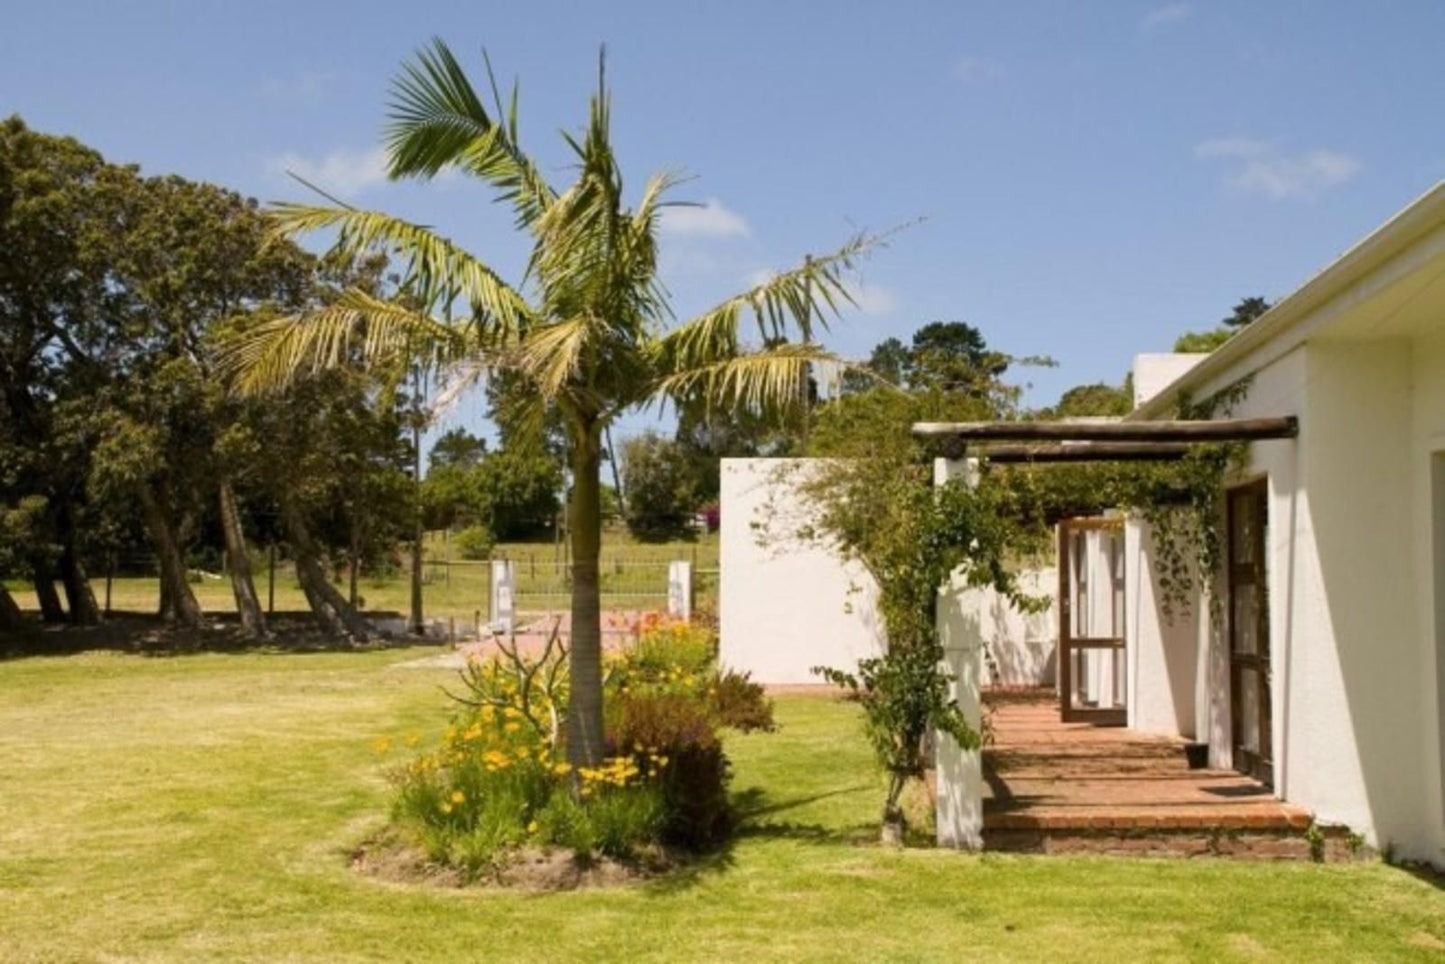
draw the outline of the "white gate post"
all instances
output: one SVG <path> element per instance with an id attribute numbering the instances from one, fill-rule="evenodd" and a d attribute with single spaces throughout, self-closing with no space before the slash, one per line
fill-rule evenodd
<path id="1" fill-rule="evenodd" d="M 501 559 L 491 561 L 490 611 L 491 625 L 494 630 L 509 634 L 515 629 L 514 605 L 515 569 L 512 560 Z"/>
<path id="2" fill-rule="evenodd" d="M 690 620 L 692 607 L 692 567 L 689 561 L 671 561 L 668 567 L 668 598 L 667 611 L 669 616 L 686 621 Z"/>
<path id="3" fill-rule="evenodd" d="M 982 713 L 981 690 L 983 675 L 982 594 L 955 582 L 939 588 L 937 618 L 945 671 L 952 677 L 951 692 L 969 726 L 980 733 Z M 962 748 L 950 735 L 935 732 L 936 803 L 936 833 L 938 846 L 974 850 L 983 848 L 983 787 L 981 750 Z M 935 460 L 934 478 L 936 486 L 958 477 L 971 486 L 977 478 L 977 460 Z"/>

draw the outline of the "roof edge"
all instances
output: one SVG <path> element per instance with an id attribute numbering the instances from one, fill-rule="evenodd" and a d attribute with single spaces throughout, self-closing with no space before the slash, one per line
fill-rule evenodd
<path id="1" fill-rule="evenodd" d="M 1126 416 L 1125 420 L 1150 420 L 1166 412 L 1182 392 L 1217 377 L 1253 352 L 1284 334 L 1306 319 L 1317 308 L 1397 254 L 1415 240 L 1445 220 L 1445 181 L 1440 181 L 1407 205 L 1206 357 Z"/>

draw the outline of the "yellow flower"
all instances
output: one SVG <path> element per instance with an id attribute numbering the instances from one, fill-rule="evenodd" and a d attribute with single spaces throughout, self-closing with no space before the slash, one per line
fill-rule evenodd
<path id="1" fill-rule="evenodd" d="M 527 834 L 536 834 L 538 829 L 538 823 L 534 820 L 528 823 L 527 830 Z"/>
<path id="2" fill-rule="evenodd" d="M 451 803 L 460 804 L 465 802 L 466 798 L 465 794 L 462 791 L 458 790 L 452 793 L 451 798 Z"/>
<path id="3" fill-rule="evenodd" d="M 517 732 L 520 728 L 520 724 L 516 722 L 507 722 L 504 726 L 504 730 L 509 733 Z"/>
<path id="4" fill-rule="evenodd" d="M 452 810 L 451 804 L 446 803 L 441 804 L 441 812 L 445 814 L 450 814 Z"/>
<path id="5" fill-rule="evenodd" d="M 384 755 L 389 751 L 391 744 L 390 738 L 383 736 L 377 738 L 373 743 L 374 752 L 378 755 Z"/>

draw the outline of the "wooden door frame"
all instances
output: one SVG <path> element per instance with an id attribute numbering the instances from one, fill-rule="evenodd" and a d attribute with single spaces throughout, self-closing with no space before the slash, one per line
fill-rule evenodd
<path id="1" fill-rule="evenodd" d="M 1073 655 L 1076 650 L 1114 650 L 1122 653 L 1125 648 L 1125 637 L 1074 637 L 1072 629 L 1073 601 L 1069 542 L 1072 534 L 1079 531 L 1118 530 L 1123 528 L 1123 520 L 1107 518 L 1074 518 L 1060 521 L 1058 527 L 1058 671 L 1061 721 L 1066 722 L 1085 722 L 1109 726 L 1123 726 L 1127 724 L 1127 708 L 1081 708 L 1073 706 Z"/>
<path id="2" fill-rule="evenodd" d="M 1270 594 L 1268 558 L 1269 505 L 1267 476 L 1226 490 L 1226 553 L 1225 642 L 1229 664 L 1230 739 L 1232 768 L 1272 787 L 1274 783 L 1272 661 L 1269 614 Z M 1241 654 L 1236 647 L 1235 587 L 1247 585 L 1256 587 L 1254 620 L 1255 640 L 1254 654 Z M 1253 540 L 1252 564 L 1235 564 L 1236 501 L 1242 498 L 1255 499 L 1258 518 Z M 1243 744 L 1243 703 L 1241 692 L 1245 669 L 1253 671 L 1257 688 L 1255 704 L 1258 715 L 1259 752 L 1247 750 Z"/>

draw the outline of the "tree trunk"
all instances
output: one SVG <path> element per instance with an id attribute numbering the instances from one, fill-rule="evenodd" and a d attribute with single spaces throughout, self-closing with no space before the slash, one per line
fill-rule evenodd
<path id="1" fill-rule="evenodd" d="M 329 581 L 319 560 L 319 554 L 300 512 L 293 506 L 283 504 L 283 513 L 301 587 L 313 613 L 325 632 L 357 642 L 366 641 L 370 635 L 368 625 Z"/>
<path id="2" fill-rule="evenodd" d="M 139 488 L 140 500 L 158 559 L 161 584 L 161 604 L 160 615 L 163 620 L 191 628 L 199 627 L 203 620 L 203 613 L 190 587 L 181 551 L 164 508 L 164 502 L 148 484 Z"/>
<path id="3" fill-rule="evenodd" d="M 264 639 L 270 636 L 254 584 L 238 506 L 234 490 L 229 480 L 223 479 L 219 486 L 219 508 L 233 593 L 244 636 L 251 639 Z"/>
<path id="4" fill-rule="evenodd" d="M 98 625 L 101 621 L 101 614 L 77 547 L 78 538 L 75 530 L 74 517 L 69 507 L 63 507 L 58 520 L 62 542 L 64 547 L 59 562 L 61 579 L 66 595 L 70 623 L 76 625 Z"/>
<path id="5" fill-rule="evenodd" d="M 4 585 L 0 582 L 0 632 L 17 632 L 25 629 L 29 625 L 18 605 Z"/>
<path id="6" fill-rule="evenodd" d="M 48 559 L 37 557 L 32 560 L 32 580 L 35 590 L 42 621 L 46 623 L 59 623 L 66 621 L 66 613 L 55 586 L 55 573 Z"/>
<path id="7" fill-rule="evenodd" d="M 602 692 L 599 563 L 601 532 L 600 505 L 600 443 L 598 426 L 591 425 L 576 438 L 572 458 L 573 479 L 569 517 L 572 552 L 572 577 L 569 710 L 567 721 L 567 759 L 574 767 L 599 765 L 604 755 Z"/>

